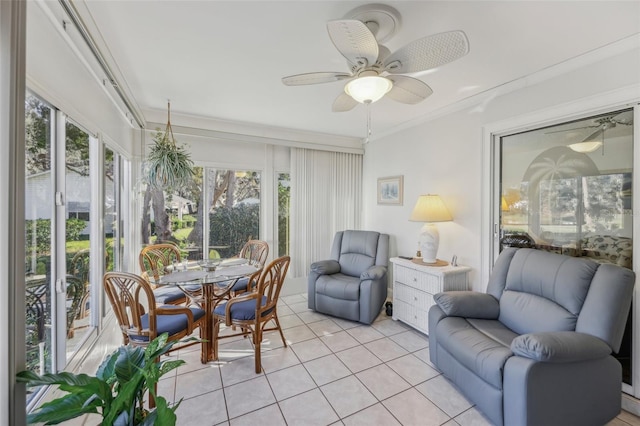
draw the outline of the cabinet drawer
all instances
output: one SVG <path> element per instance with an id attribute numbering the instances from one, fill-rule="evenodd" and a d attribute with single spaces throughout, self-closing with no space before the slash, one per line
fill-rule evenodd
<path id="1" fill-rule="evenodd" d="M 394 301 L 399 301 L 409 305 L 417 310 L 426 311 L 434 304 L 433 295 L 429 293 L 396 282 L 394 285 Z"/>
<path id="2" fill-rule="evenodd" d="M 395 281 L 394 286 L 394 299 L 400 300 L 410 304 L 415 305 L 421 308 L 427 306 L 427 309 L 433 302 L 433 295 L 429 293 L 416 288 L 405 285 Z"/>
<path id="3" fill-rule="evenodd" d="M 435 294 L 441 291 L 441 281 L 439 276 L 429 274 L 413 269 L 400 266 L 395 266 L 395 280 L 408 286 L 414 287 L 429 293 Z"/>
<path id="4" fill-rule="evenodd" d="M 423 309 L 400 300 L 395 300 L 393 308 L 393 318 L 402 321 L 419 330 L 425 333 L 428 333 L 428 310 Z"/>
<path id="5" fill-rule="evenodd" d="M 416 325 L 414 318 L 416 317 L 415 312 L 415 307 L 401 300 L 394 300 L 393 311 L 393 315 L 394 319 L 400 320 L 414 326 Z"/>

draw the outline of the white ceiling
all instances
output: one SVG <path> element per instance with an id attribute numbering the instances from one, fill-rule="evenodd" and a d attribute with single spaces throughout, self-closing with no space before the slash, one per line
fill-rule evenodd
<path id="1" fill-rule="evenodd" d="M 360 138 L 364 137 L 366 128 L 365 106 L 360 105 L 350 112 L 331 113 L 331 104 L 343 88 L 343 82 L 294 87 L 283 86 L 282 76 L 315 71 L 348 71 L 346 61 L 331 43 L 326 28 L 326 21 L 343 18 L 351 9 L 369 2 L 325 1 L 137 1 L 108 1 L 88 0 L 83 6 L 84 18 L 104 41 L 121 77 L 147 120 L 162 121 L 168 98 L 177 117 L 185 115 Z M 401 25 L 395 36 L 384 44 L 393 51 L 415 39 L 448 30 L 463 30 L 469 39 L 470 54 L 429 73 L 418 74 L 434 91 L 433 95 L 417 105 L 403 105 L 386 98 L 372 105 L 373 135 L 390 133 L 471 97 L 630 37 L 640 33 L 640 2 L 636 1 L 447 1 L 386 1 L 401 14 Z"/>

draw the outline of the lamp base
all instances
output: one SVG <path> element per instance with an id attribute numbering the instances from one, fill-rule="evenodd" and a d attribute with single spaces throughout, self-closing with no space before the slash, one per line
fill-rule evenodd
<path id="1" fill-rule="evenodd" d="M 422 255 L 422 261 L 425 263 L 437 263 L 437 254 L 439 243 L 439 233 L 436 225 L 432 223 L 425 223 L 421 229 L 419 240 L 419 243 Z"/>

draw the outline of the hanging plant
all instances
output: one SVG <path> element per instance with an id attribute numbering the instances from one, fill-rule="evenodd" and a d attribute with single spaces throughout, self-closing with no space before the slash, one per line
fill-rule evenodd
<path id="1" fill-rule="evenodd" d="M 170 193 L 189 184 L 194 174 L 193 167 L 194 165 L 189 153 L 185 147 L 177 145 L 170 123 L 170 103 L 168 103 L 168 114 L 167 125 L 165 131 L 156 133 L 154 140 L 154 144 L 151 148 L 147 159 L 149 184 Z"/>

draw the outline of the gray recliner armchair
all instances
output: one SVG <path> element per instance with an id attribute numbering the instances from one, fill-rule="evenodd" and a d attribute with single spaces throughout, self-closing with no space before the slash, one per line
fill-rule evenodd
<path id="1" fill-rule="evenodd" d="M 495 265 L 485 293 L 468 291 L 439 293 L 434 297 L 436 304 L 429 310 L 429 346 L 431 362 L 497 425 L 603 425 L 616 416 L 621 410 L 621 364 L 610 354 L 619 350 L 632 297 L 635 275 L 631 270 L 608 264 L 599 264 L 585 258 L 577 258 L 525 248 L 507 248 L 500 255 Z"/>
<path id="2" fill-rule="evenodd" d="M 367 324 L 371 324 L 380 312 L 387 295 L 387 276 L 389 235 L 371 231 L 362 231 L 348 230 L 335 233 L 330 259 L 313 263 L 308 278 L 308 307 L 315 311 Z"/>

